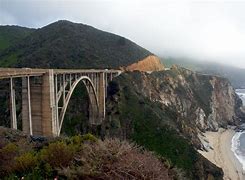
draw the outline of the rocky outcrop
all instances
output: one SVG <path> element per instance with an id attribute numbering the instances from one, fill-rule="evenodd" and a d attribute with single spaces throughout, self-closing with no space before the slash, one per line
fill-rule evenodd
<path id="1" fill-rule="evenodd" d="M 225 127 L 228 125 L 238 125 L 240 120 L 237 115 L 240 107 L 240 101 L 233 88 L 227 79 L 220 77 L 199 74 L 186 69 L 173 66 L 171 70 L 168 71 L 156 72 L 150 74 L 142 73 L 137 75 L 141 78 L 131 83 L 134 89 L 139 93 L 147 97 L 153 102 L 159 102 L 162 106 L 171 107 L 179 114 L 179 117 L 189 119 L 188 121 L 192 126 L 201 131 L 210 130 L 216 131 L 220 127 Z"/>
<path id="2" fill-rule="evenodd" d="M 166 106 L 174 106 L 179 113 L 181 117 L 187 118 L 191 118 L 190 123 L 200 131 L 211 130 L 216 131 L 220 127 L 225 127 L 230 124 L 231 125 L 238 125 L 240 120 L 238 114 L 240 101 L 233 88 L 227 79 L 221 77 L 198 74 L 186 69 L 180 68 L 173 66 L 171 70 L 163 75 L 165 79 L 157 78 L 156 86 L 158 86 L 159 93 L 155 93 L 155 101 L 159 101 Z M 175 75 L 167 75 L 170 73 Z"/>
<path id="3" fill-rule="evenodd" d="M 174 123 L 186 137 L 191 137 L 191 139 L 197 146 L 198 142 L 197 134 L 208 130 L 217 131 L 219 127 L 225 128 L 229 125 L 238 125 L 244 116 L 244 112 L 241 111 L 241 101 L 235 92 L 235 91 L 227 79 L 220 77 L 199 74 L 186 69 L 174 66 L 169 70 L 150 73 L 139 72 L 125 73 L 118 80 L 119 85 L 122 88 L 129 87 L 133 89 L 134 93 L 148 99 L 153 103 L 159 103 L 163 109 L 171 109 L 176 115 L 175 119 L 173 119 Z"/>
<path id="4" fill-rule="evenodd" d="M 128 71 L 132 71 L 136 70 L 143 71 L 159 71 L 164 70 L 164 67 L 160 60 L 157 56 L 153 55 L 150 55 L 145 58 L 124 68 L 122 68 Z"/>
<path id="5" fill-rule="evenodd" d="M 238 125 L 245 116 L 241 109 L 241 101 L 227 79 L 221 77 L 199 74 L 183 68 L 173 66 L 170 70 L 160 71 L 151 73 L 136 71 L 123 73 L 112 82 L 109 87 L 109 93 L 107 101 L 107 115 L 104 129 L 105 135 L 119 137 L 123 139 L 132 139 L 138 143 L 170 159 L 176 165 L 181 168 L 185 169 L 192 175 L 188 176 L 194 179 L 201 179 L 204 177 L 214 177 L 214 179 L 218 179 L 222 177 L 222 171 L 200 155 L 196 151 L 191 148 L 200 149 L 204 148 L 198 136 L 207 130 L 217 131 L 219 127 L 225 128 L 229 125 Z"/>

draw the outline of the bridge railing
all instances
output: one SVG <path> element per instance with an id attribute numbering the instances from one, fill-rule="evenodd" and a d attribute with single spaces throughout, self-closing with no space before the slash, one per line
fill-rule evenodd
<path id="1" fill-rule="evenodd" d="M 35 76 L 41 76 L 49 71 L 51 69 L 41 69 L 23 68 L 0 68 L 0 79 L 4 79 L 12 77 L 14 78 L 16 77 Z M 102 72 L 107 73 L 116 73 L 120 74 L 121 72 L 121 70 L 107 69 L 53 69 L 54 74 L 65 74 L 84 73 L 98 73 Z"/>

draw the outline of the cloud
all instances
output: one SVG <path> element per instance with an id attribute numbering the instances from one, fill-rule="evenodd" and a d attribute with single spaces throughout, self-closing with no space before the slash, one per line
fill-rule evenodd
<path id="1" fill-rule="evenodd" d="M 88 24 L 103 30 L 112 32 L 126 37 L 155 53 L 161 56 L 186 57 L 203 60 L 211 60 L 219 62 L 241 66 L 245 68 L 245 55 L 244 51 L 245 43 L 245 2 L 239 1 L 221 1 L 223 0 L 209 1 L 198 0 L 192 1 L 183 1 L 137 0 L 40 0 L 32 1 L 30 0 L 0 0 L 0 24 L 16 24 L 31 27 L 41 27 L 59 19 L 65 19 L 77 22 Z"/>
<path id="2" fill-rule="evenodd" d="M 0 23 L 1 25 L 16 24 L 16 20 L 14 16 L 13 16 L 7 12 L 6 12 L 3 10 L 1 10 L 0 13 Z"/>

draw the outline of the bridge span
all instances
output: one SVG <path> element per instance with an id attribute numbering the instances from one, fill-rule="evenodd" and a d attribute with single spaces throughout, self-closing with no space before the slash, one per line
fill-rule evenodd
<path id="1" fill-rule="evenodd" d="M 84 84 L 88 93 L 90 103 L 89 104 L 89 122 L 92 124 L 101 124 L 105 116 L 105 100 L 107 93 L 107 88 L 108 82 L 112 80 L 113 77 L 118 76 L 121 72 L 120 70 L 94 69 L 41 69 L 19 68 L 0 68 L 0 79 L 9 79 L 10 83 L 10 106 L 11 128 L 17 129 L 16 105 L 15 92 L 15 83 L 19 78 L 21 79 L 22 99 L 22 130 L 26 133 L 32 135 L 55 136 L 59 136 L 61 131 L 62 126 L 68 104 L 74 90 L 80 82 Z"/>

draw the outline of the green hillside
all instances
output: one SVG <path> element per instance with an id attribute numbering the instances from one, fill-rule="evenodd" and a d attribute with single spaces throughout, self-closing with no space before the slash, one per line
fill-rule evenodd
<path id="1" fill-rule="evenodd" d="M 131 64 L 139 60 L 144 58 L 152 53 L 123 37 L 110 33 L 102 31 L 87 25 L 74 23 L 62 20 L 51 24 L 37 30 L 23 39 L 23 41 L 19 42 L 0 53 L 0 66 L 5 67 L 26 67 L 49 68 L 114 68 Z"/>
<path id="2" fill-rule="evenodd" d="M 32 33 L 35 29 L 33 29 L 17 26 L 0 26 L 0 53 L 7 48 L 12 45 L 14 45 L 19 41 Z"/>

